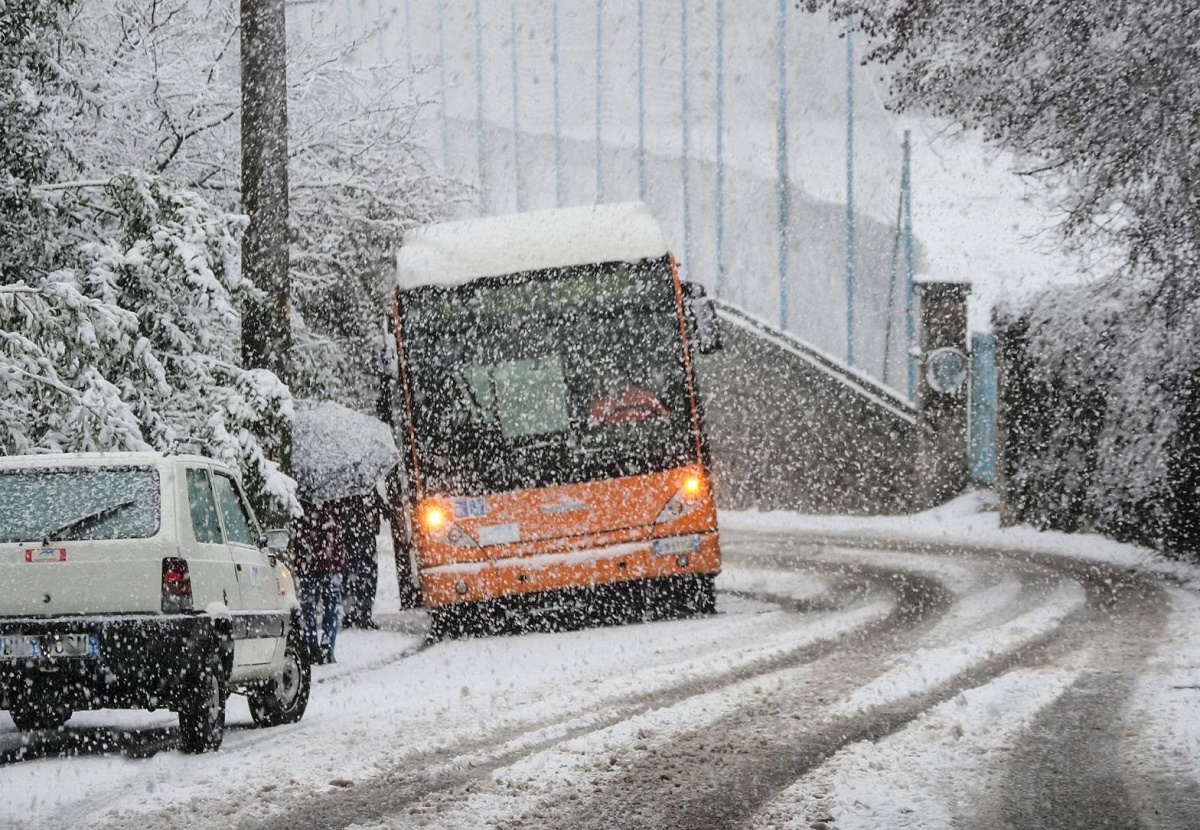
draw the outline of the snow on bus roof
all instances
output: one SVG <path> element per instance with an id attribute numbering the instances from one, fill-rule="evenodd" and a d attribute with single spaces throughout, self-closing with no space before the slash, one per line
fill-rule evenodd
<path id="1" fill-rule="evenodd" d="M 664 256 L 668 251 L 661 225 L 641 201 L 539 211 L 428 225 L 408 231 L 397 254 L 397 282 L 402 289 L 425 285 L 454 286 L 482 278 L 550 268 L 619 261 L 633 261 Z"/>

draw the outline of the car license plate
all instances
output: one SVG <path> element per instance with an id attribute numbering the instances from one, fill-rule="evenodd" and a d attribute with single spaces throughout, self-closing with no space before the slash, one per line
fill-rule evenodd
<path id="1" fill-rule="evenodd" d="M 99 636 L 94 633 L 71 633 L 67 634 L 27 635 L 20 634 L 0 636 L 0 659 L 13 660 L 54 660 L 64 658 L 94 657 L 99 655 Z"/>
<path id="2" fill-rule="evenodd" d="M 700 535 L 689 535 L 653 540 L 653 554 L 661 556 L 675 555 L 694 552 L 700 549 Z"/>

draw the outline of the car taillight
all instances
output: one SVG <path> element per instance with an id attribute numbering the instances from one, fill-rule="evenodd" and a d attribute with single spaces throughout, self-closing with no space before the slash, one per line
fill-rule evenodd
<path id="1" fill-rule="evenodd" d="M 176 613 L 189 612 L 193 610 L 193 602 L 192 587 L 187 560 L 176 557 L 167 557 L 162 560 L 162 612 L 167 613 Z"/>

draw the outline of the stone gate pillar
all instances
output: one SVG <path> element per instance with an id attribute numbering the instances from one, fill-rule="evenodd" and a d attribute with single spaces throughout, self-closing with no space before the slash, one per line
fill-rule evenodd
<path id="1" fill-rule="evenodd" d="M 917 365 L 919 422 L 917 470 L 918 502 L 927 507 L 942 503 L 962 492 L 969 482 L 968 435 L 968 380 L 969 370 L 967 316 L 967 300 L 970 290 L 970 283 L 926 280 L 915 284 L 920 310 L 919 356 Z"/>

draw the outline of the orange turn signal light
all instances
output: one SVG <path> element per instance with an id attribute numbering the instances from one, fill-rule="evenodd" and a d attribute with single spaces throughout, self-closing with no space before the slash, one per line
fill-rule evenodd
<path id="1" fill-rule="evenodd" d="M 682 487 L 683 493 L 687 496 L 697 496 L 702 492 L 704 484 L 703 480 L 700 476 L 692 474 L 683 480 Z"/>

